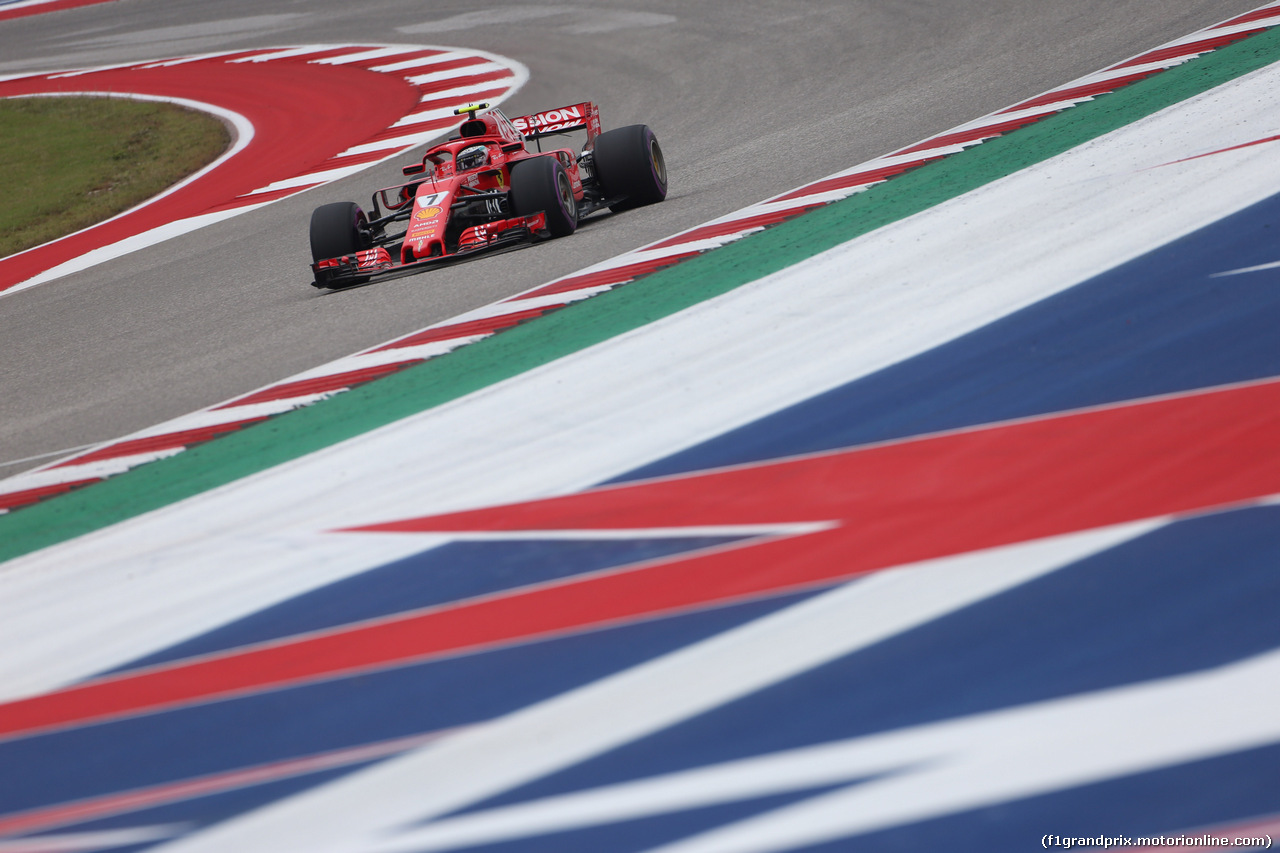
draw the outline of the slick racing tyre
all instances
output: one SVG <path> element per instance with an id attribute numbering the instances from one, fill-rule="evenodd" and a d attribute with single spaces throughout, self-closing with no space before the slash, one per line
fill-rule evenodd
<path id="1" fill-rule="evenodd" d="M 595 174 L 606 197 L 624 196 L 626 200 L 610 206 L 611 210 L 618 211 L 662 201 L 667 196 L 668 180 L 664 157 L 656 137 L 647 125 L 632 125 L 604 132 L 595 139 L 593 158 Z"/>
<path id="2" fill-rule="evenodd" d="M 348 255 L 371 248 L 372 242 L 365 214 L 359 206 L 352 202 L 338 202 L 324 205 L 315 209 L 312 215 L 310 226 L 310 243 L 313 262 Z M 329 283 L 326 276 L 320 272 L 315 283 L 319 287 L 344 286 L 366 282 L 369 278 L 348 279 L 337 285 Z M 326 280 L 320 280 L 322 275 Z"/>
<path id="3" fill-rule="evenodd" d="M 565 236 L 574 232 L 577 224 L 577 206 L 568 175 L 559 161 L 554 156 L 541 156 L 518 162 L 512 166 L 510 175 L 511 185 L 509 200 L 513 213 L 518 216 L 528 216 L 541 211 L 545 213 L 547 227 L 553 237 Z"/>

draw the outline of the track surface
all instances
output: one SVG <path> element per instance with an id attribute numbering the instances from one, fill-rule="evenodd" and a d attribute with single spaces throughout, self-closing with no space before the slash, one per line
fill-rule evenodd
<path id="1" fill-rule="evenodd" d="M 594 221 L 571 239 L 442 271 L 330 295 L 308 288 L 305 228 L 311 208 L 327 201 L 364 198 L 369 188 L 396 181 L 401 160 L 179 239 L 3 299 L 0 330 L 6 353 L 0 375 L 0 475 L 37 465 L 40 456 L 115 437 L 213 403 L 516 292 L 960 123 L 1256 5 L 1255 0 L 1165 2 L 1156 16 L 1140 2 L 1047 3 L 988 2 L 879 4 L 834 2 L 685 5 L 665 3 L 513 8 L 479 12 L 461 3 L 435 4 L 428 14 L 419 4 L 256 3 L 208 4 L 123 0 L 0 23 L 1 74 L 142 60 L 185 53 L 331 41 L 415 42 L 480 48 L 529 65 L 532 80 L 508 105 L 516 113 L 590 96 L 600 102 L 606 127 L 645 121 L 659 133 L 673 170 L 673 194 L 659 207 Z"/>

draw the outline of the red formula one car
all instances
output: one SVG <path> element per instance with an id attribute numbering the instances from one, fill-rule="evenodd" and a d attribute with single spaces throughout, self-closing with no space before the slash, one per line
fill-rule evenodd
<path id="1" fill-rule="evenodd" d="M 482 103 L 454 111 L 468 116 L 455 137 L 430 149 L 419 163 L 403 168 L 410 181 L 374 192 L 369 216 L 353 201 L 327 204 L 315 209 L 309 226 L 315 287 L 333 289 L 365 282 L 376 276 L 441 264 L 480 253 L 573 233 L 580 219 L 606 207 L 615 211 L 661 201 L 667 194 L 667 172 L 659 143 L 647 125 L 633 125 L 601 133 L 597 106 L 588 102 L 512 119 Z M 583 130 L 587 138 L 581 154 L 570 148 L 541 151 L 542 138 Z M 536 150 L 527 150 L 526 143 L 536 143 Z M 407 222 L 404 231 L 392 226 Z"/>

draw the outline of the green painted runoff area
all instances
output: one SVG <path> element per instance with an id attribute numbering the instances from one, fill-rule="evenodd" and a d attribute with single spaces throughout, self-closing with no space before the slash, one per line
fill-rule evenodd
<path id="1" fill-rule="evenodd" d="M 1272 29 L 948 158 L 935 161 L 868 190 L 629 284 L 303 409 L 299 409 L 102 482 L 0 517 L 0 561 L 16 557 L 163 507 L 451 401 L 725 293 L 888 224 L 907 217 L 1047 159 L 1280 59 L 1280 29 Z"/>
<path id="2" fill-rule="evenodd" d="M 104 97 L 32 97 L 0 99 L 0 199 L 0 257 L 5 257 L 103 221 L 150 198 L 216 159 L 231 143 L 226 126 L 212 116 L 169 103 Z"/>

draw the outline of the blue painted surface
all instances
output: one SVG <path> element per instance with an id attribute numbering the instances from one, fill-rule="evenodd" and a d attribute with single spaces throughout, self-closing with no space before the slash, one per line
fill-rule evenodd
<path id="1" fill-rule="evenodd" d="M 36 835 L 55 835 L 65 832 L 89 832 L 125 829 L 132 827 L 172 824 L 191 824 L 197 827 L 204 827 L 260 806 L 340 778 L 345 775 L 373 765 L 378 762 L 366 762 L 341 768 L 300 775 L 294 778 L 240 788 L 222 793 L 135 811 L 111 817 L 79 823 L 71 827 L 61 827 L 43 832 Z M 154 845 L 148 843 L 130 849 L 145 849 Z"/>
<path id="2" fill-rule="evenodd" d="M 806 597 L 790 595 L 565 637 L 395 669 L 4 742 L 0 742 L 0 767 L 24 767 L 24 774 L 0 774 L 0 815 L 36 806 L 176 780 L 481 722 L 548 698 L 773 612 Z"/>
<path id="3" fill-rule="evenodd" d="M 729 704 L 465 810 L 472 811 L 772 753 L 1193 672 L 1227 664 L 1280 646 L 1280 508 L 1257 508 L 1194 519 L 1169 526 Z"/>
<path id="4" fill-rule="evenodd" d="M 1280 810 L 1280 746 L 1271 746 L 1094 784 L 830 842 L 793 848 L 798 853 L 920 853 L 924 851 L 957 851 L 961 853 L 985 853 L 1041 849 L 1041 837 L 1047 834 L 1076 837 L 1173 835 L 1220 822 L 1239 823 Z M 793 794 L 592 827 L 587 829 L 521 838 L 517 841 L 456 848 L 471 853 L 588 853 L 639 851 L 774 811 L 845 787 L 854 788 L 857 784 L 833 786 Z M 1242 780 L 1240 785 L 1222 784 L 1222 780 Z M 1135 816 L 1135 802 L 1143 805 L 1140 815 Z"/>
<path id="5" fill-rule="evenodd" d="M 616 478 L 626 481 L 850 446 L 1143 397 L 1280 375 L 1280 268 L 1220 278 L 1213 274 L 1280 260 L 1280 194 L 1079 285 L 939 347 Z"/>
<path id="6" fill-rule="evenodd" d="M 127 664 L 113 671 L 124 671 L 385 616 L 605 570 L 619 569 L 648 560 L 693 552 L 734 541 L 742 537 L 691 537 L 667 539 L 633 539 L 618 541 L 563 541 L 549 543 L 545 540 L 450 543 L 331 584 L 247 616 L 215 630 Z"/>
<path id="7" fill-rule="evenodd" d="M 464 850 L 488 853 L 587 853 L 637 853 L 736 821 L 750 818 L 843 786 L 823 786 L 792 793 L 751 799 L 727 804 L 678 811 L 664 815 L 523 838 L 505 842 L 460 848 Z"/>
<path id="8" fill-rule="evenodd" d="M 1280 746 L 1269 746 L 1063 791 L 819 845 L 796 848 L 796 853 L 892 853 L 940 850 L 976 853 L 1041 849 L 1041 837 L 1047 834 L 1078 837 L 1116 836 L 1145 837 L 1187 834 L 1201 835 L 1201 828 L 1220 824 L 1237 825 L 1280 811 Z M 1207 849 L 1203 847 L 1172 847 L 1168 849 Z"/>

